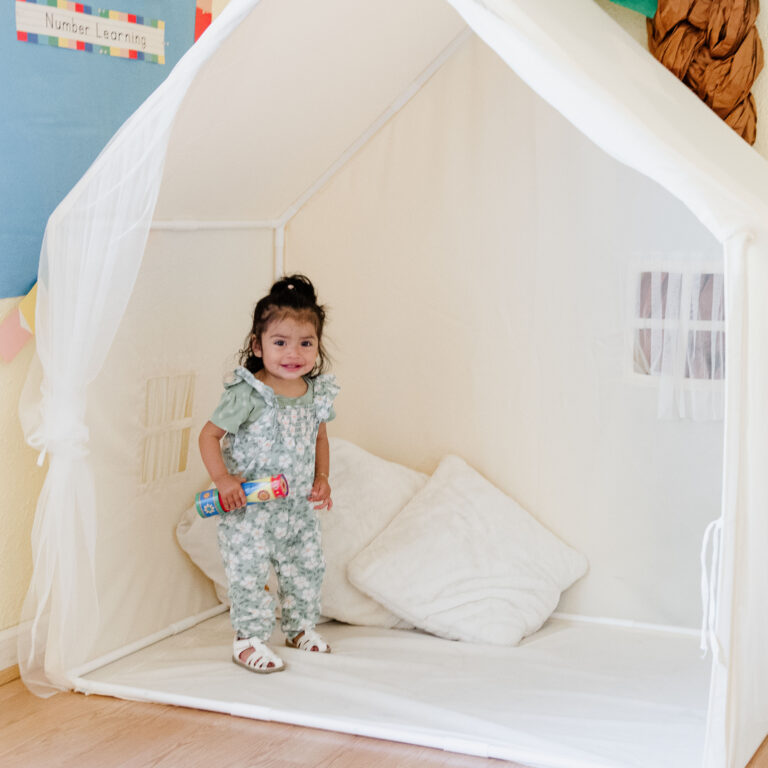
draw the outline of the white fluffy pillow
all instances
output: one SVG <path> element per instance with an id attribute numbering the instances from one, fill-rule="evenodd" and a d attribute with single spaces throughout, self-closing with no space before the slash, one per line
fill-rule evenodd
<path id="1" fill-rule="evenodd" d="M 426 485 L 381 534 L 351 562 L 348 572 L 351 582 L 395 613 L 423 630 L 450 639 L 512 646 L 542 626 L 557 605 L 561 593 L 587 571 L 586 558 L 562 542 L 513 501 L 456 456 L 446 456 Z"/>
<path id="2" fill-rule="evenodd" d="M 380 458 L 345 440 L 332 438 L 330 442 L 331 454 L 330 481 L 334 503 L 333 510 L 320 512 L 326 568 L 322 597 L 323 614 L 346 623 L 381 627 L 408 626 L 399 618 L 353 586 L 348 580 L 347 569 L 350 561 L 376 538 L 425 484 L 428 476 L 403 466 Z"/>
<path id="3" fill-rule="evenodd" d="M 183 514 L 176 528 L 177 541 L 193 562 L 213 583 L 217 597 L 220 602 L 229 605 L 227 579 L 217 543 L 217 526 L 216 517 L 202 518 L 198 515 L 194 503 Z"/>
<path id="4" fill-rule="evenodd" d="M 406 627 L 406 623 L 357 589 L 347 580 L 348 563 L 381 532 L 427 481 L 426 475 L 377 457 L 346 441 L 333 438 L 331 442 L 331 464 L 330 477 L 334 506 L 332 511 L 320 511 L 326 569 L 322 597 L 322 615 L 348 623 L 386 627 Z M 217 545 L 216 517 L 201 519 L 192 505 L 183 515 L 177 527 L 177 540 L 192 560 L 214 583 L 217 595 L 222 602 L 227 603 L 228 583 Z M 271 573 L 269 587 L 277 595 L 275 576 Z"/>

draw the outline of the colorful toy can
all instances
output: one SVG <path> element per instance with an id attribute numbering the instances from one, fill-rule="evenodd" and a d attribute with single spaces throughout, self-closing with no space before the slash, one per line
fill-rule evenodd
<path id="1" fill-rule="evenodd" d="M 246 497 L 246 505 L 265 502 L 276 499 L 287 497 L 289 492 L 287 480 L 283 474 L 270 477 L 265 477 L 243 483 L 242 487 Z M 197 494 L 195 498 L 195 504 L 198 514 L 204 518 L 214 516 L 226 511 L 221 504 L 218 491 L 214 488 Z"/>

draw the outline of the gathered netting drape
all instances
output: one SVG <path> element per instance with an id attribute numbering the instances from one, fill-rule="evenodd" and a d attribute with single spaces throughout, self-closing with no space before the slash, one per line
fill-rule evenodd
<path id="1" fill-rule="evenodd" d="M 122 127 L 48 221 L 41 253 L 36 323 L 38 355 L 42 370 L 40 392 L 26 392 L 19 412 L 28 442 L 50 460 L 47 475 L 38 502 L 32 534 L 33 574 L 23 609 L 18 645 L 19 666 L 25 683 L 37 695 L 49 695 L 67 687 L 67 671 L 85 660 L 100 624 L 94 576 L 95 560 L 96 507 L 85 414 L 88 385 L 101 369 L 126 308 L 140 266 L 160 186 L 167 147 L 176 113 L 194 76 L 227 36 L 260 0 L 234 0 L 215 24 L 188 52 L 163 83 Z M 29 389 L 36 386 L 30 376 Z"/>

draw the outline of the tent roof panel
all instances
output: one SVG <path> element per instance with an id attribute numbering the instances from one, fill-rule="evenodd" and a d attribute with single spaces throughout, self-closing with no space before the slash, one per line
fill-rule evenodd
<path id="1" fill-rule="evenodd" d="M 215 54 L 194 81 L 176 119 L 166 161 L 165 173 L 155 218 L 161 219 L 261 220 L 278 218 L 389 106 L 465 26 L 459 16 L 443 0 L 427 0 L 419 3 L 374 1 L 352 4 L 339 0 L 317 3 L 312 0 L 263 0 Z"/>
<path id="2" fill-rule="evenodd" d="M 449 0 L 475 30 L 528 84 L 593 141 L 618 160 L 656 180 L 682 200 L 721 241 L 734 231 L 752 228 L 768 219 L 768 163 L 591 0 L 486 0 L 481 4 L 471 0 Z"/>

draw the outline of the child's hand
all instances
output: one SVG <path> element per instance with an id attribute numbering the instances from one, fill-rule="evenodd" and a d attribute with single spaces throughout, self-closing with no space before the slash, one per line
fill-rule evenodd
<path id="1" fill-rule="evenodd" d="M 316 477 L 310 494 L 307 500 L 318 502 L 314 507 L 315 510 L 327 509 L 328 510 L 332 509 L 333 503 L 331 496 L 331 488 L 326 478 L 322 476 Z"/>
<path id="2" fill-rule="evenodd" d="M 213 481 L 219 493 L 220 502 L 225 511 L 230 511 L 245 506 L 246 502 L 246 496 L 241 486 L 242 483 L 247 481 L 242 477 L 228 474 Z"/>

